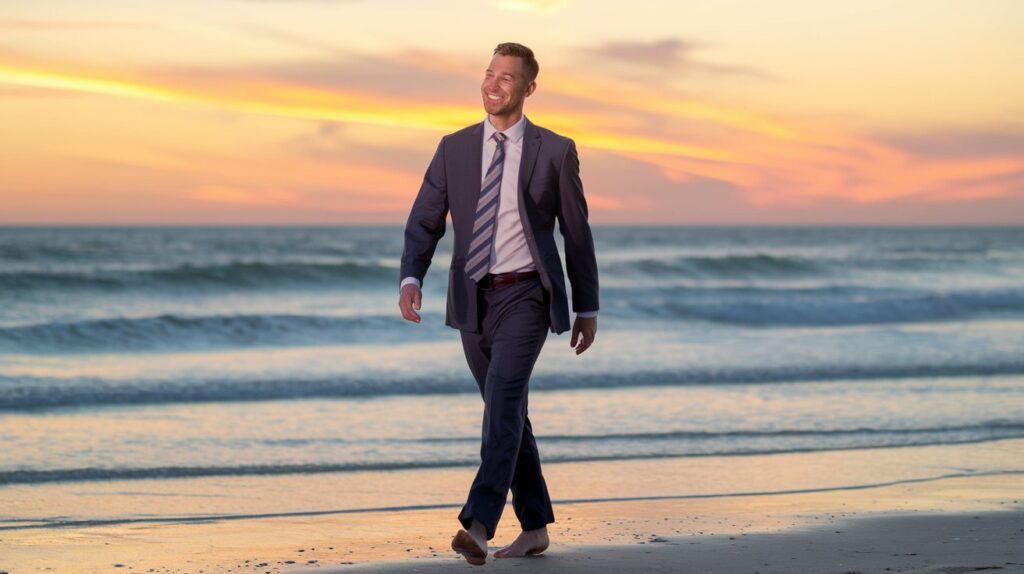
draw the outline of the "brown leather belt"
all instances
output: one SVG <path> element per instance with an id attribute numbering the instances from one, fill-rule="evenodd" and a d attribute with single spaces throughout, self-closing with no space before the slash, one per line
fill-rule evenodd
<path id="1" fill-rule="evenodd" d="M 512 272 L 496 274 L 488 274 L 483 277 L 478 284 L 479 287 L 485 289 L 495 289 L 529 279 L 539 278 L 539 273 L 536 269 L 522 272 Z"/>

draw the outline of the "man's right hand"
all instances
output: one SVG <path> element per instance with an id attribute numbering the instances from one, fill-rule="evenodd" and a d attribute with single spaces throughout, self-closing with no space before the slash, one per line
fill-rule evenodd
<path id="1" fill-rule="evenodd" d="M 421 291 L 419 287 L 414 284 L 410 283 L 400 287 L 399 305 L 403 318 L 411 322 L 420 323 L 421 319 L 419 314 L 415 310 L 421 309 Z"/>

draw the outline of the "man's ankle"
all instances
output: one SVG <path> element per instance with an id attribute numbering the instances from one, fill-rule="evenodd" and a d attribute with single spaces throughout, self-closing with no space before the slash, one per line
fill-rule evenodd
<path id="1" fill-rule="evenodd" d="M 473 518 L 469 531 L 475 535 L 487 541 L 487 530 L 485 525 L 479 521 Z"/>

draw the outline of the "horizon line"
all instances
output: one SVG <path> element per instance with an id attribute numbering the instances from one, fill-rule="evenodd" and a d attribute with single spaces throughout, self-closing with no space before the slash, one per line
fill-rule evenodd
<path id="1" fill-rule="evenodd" d="M 618 222 L 620 223 L 591 223 L 590 228 L 632 228 L 637 227 L 660 228 L 714 228 L 737 227 L 792 228 L 991 228 L 1024 228 L 1024 222 L 958 223 L 899 222 L 895 223 L 864 222 L 840 223 L 774 222 L 765 223 L 743 222 L 687 223 Z M 151 223 L 72 223 L 50 222 L 24 223 L 0 223 L 0 229 L 33 228 L 194 228 L 306 228 L 314 227 L 327 228 L 404 228 L 405 223 L 347 223 L 343 222 L 277 223 L 273 222 L 259 223 L 207 223 L 185 222 Z"/>

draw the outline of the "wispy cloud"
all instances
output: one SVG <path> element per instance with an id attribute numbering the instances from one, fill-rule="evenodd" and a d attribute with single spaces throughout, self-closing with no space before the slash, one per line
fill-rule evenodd
<path id="1" fill-rule="evenodd" d="M 493 4 L 501 9 L 513 11 L 531 11 L 535 12 L 540 11 L 550 11 L 561 7 L 567 4 L 567 0 L 493 0 Z"/>
<path id="2" fill-rule="evenodd" d="M 242 23 L 237 26 L 238 30 L 248 35 L 276 42 L 293 48 L 297 47 L 325 57 L 347 57 L 352 53 L 336 43 L 317 39 L 310 35 L 266 25 L 249 23 Z M 264 0 L 244 0 L 248 1 L 266 1 Z"/>
<path id="3" fill-rule="evenodd" d="M 60 89 L 80 92 L 172 102 L 213 105 L 241 112 L 299 118 L 348 122 L 431 130 L 444 130 L 460 124 L 479 114 L 470 115 L 465 107 L 444 105 L 436 102 L 410 103 L 404 92 L 387 94 L 369 93 L 354 86 L 331 88 L 325 85 L 317 85 L 317 77 L 309 72 L 326 72 L 328 65 L 303 72 L 301 63 L 292 70 L 280 69 L 282 77 L 256 73 L 252 70 L 180 69 L 165 69 L 136 72 L 91 66 L 35 63 L 27 65 L 8 60 L 0 65 L 0 81 L 23 86 Z M 306 81 L 295 81 L 297 75 L 303 75 Z"/>
<path id="4" fill-rule="evenodd" d="M 608 42 L 595 46 L 586 47 L 581 50 L 591 54 L 611 59 L 668 69 L 680 68 L 688 61 L 693 50 L 693 43 L 679 39 L 665 39 L 651 42 Z"/>
<path id="5" fill-rule="evenodd" d="M 54 88 L 44 88 L 20 85 L 0 85 L 0 98 L 8 97 L 13 98 L 30 98 L 37 99 L 57 97 L 65 98 L 78 96 L 80 93 Z"/>
<path id="6" fill-rule="evenodd" d="M 190 199 L 209 202 L 265 206 L 295 203 L 299 198 L 296 193 L 288 190 L 270 189 L 246 189 L 222 185 L 206 185 L 193 190 L 189 194 Z"/>
<path id="7" fill-rule="evenodd" d="M 140 20 L 117 20 L 59 19 L 9 19 L 0 21 L 0 29 L 11 31 L 59 31 L 76 30 L 80 31 L 91 30 L 104 31 L 114 29 L 135 29 L 156 27 L 156 22 Z"/>
<path id="8" fill-rule="evenodd" d="M 976 157 L 998 155 L 1024 157 L 1024 125 L 1012 126 L 1008 125 L 988 128 L 960 129 L 948 129 L 934 128 L 930 130 L 911 133 L 898 133 L 878 134 L 878 139 L 898 148 L 917 155 L 938 158 Z"/>
<path id="9" fill-rule="evenodd" d="M 417 178 L 423 170 L 422 163 L 426 154 L 422 146 L 412 139 L 382 142 L 367 141 L 361 134 L 356 133 L 348 125 L 335 122 L 320 122 L 315 129 L 282 142 L 280 148 L 282 153 L 299 157 L 311 161 L 342 165 L 354 165 L 363 168 L 376 168 L 393 173 L 397 170 L 406 170 Z"/>
<path id="10" fill-rule="evenodd" d="M 27 86 L 59 89 L 172 102 L 213 105 L 227 108 L 240 112 L 434 131 L 450 131 L 480 120 L 482 113 L 478 102 L 477 79 L 468 79 L 459 68 L 443 77 L 432 98 L 430 88 L 419 92 L 418 85 L 431 86 L 430 76 L 437 73 L 438 60 L 425 69 L 410 66 L 407 58 L 399 56 L 392 59 L 378 58 L 370 61 L 296 62 L 292 64 L 232 69 L 195 68 L 150 70 L 141 72 L 39 63 L 30 65 L 0 64 L 0 80 Z M 559 114 L 560 127 L 592 146 L 613 150 L 693 156 L 714 159 L 737 159 L 729 150 L 666 138 L 614 132 L 588 126 L 600 125 L 598 114 L 565 111 Z M 473 96 L 442 97 L 452 84 L 460 85 Z"/>
<path id="11" fill-rule="evenodd" d="M 809 209 L 816 205 L 882 205 L 910 201 L 936 203 L 1023 196 L 1024 154 L 1017 153 L 1024 137 L 1011 130 L 877 136 L 792 115 L 785 117 L 685 94 L 666 86 L 656 89 L 570 68 L 546 70 L 539 87 L 548 99 L 527 106 L 531 119 L 577 140 L 595 212 L 654 216 L 661 206 L 678 206 L 677 213 L 701 210 L 700 201 L 715 201 L 707 217 L 725 219 L 737 209 Z M 236 165 L 233 177 L 223 176 L 223 162 L 215 158 L 155 159 L 161 169 L 197 171 L 215 184 L 191 185 L 187 197 L 195 201 L 266 208 L 290 205 L 318 205 L 328 210 L 359 209 L 380 213 L 398 211 L 417 187 L 430 150 L 422 143 L 483 118 L 478 97 L 480 64 L 469 58 L 425 51 L 370 54 L 341 51 L 328 58 L 228 67 L 155 67 L 131 70 L 0 54 L 0 80 L 21 89 L 62 90 L 192 106 L 207 106 L 240 114 L 311 120 L 313 129 L 277 141 L 277 147 Z M 690 45 L 680 40 L 643 44 L 606 44 L 591 50 L 591 56 L 613 51 L 623 61 L 648 61 L 659 67 L 693 66 Z M 412 129 L 423 133 L 417 140 L 390 138 L 377 144 L 359 134 L 368 127 L 393 129 L 406 138 Z M 610 165 L 628 166 L 619 177 L 605 168 Z M 276 166 L 252 171 L 250 165 Z M 329 52 L 332 46 L 309 46 Z M 592 164 L 590 154 L 602 160 Z"/>
<path id="12" fill-rule="evenodd" d="M 777 81 L 781 79 L 775 74 L 748 66 L 713 63 L 697 57 L 696 52 L 706 47 L 704 44 L 678 38 L 668 38 L 649 42 L 639 41 L 616 41 L 606 42 L 593 46 L 586 46 L 578 49 L 589 57 L 634 66 L 640 66 L 662 71 L 742 76 L 768 81 Z"/>
<path id="13" fill-rule="evenodd" d="M 234 0 L 238 2 L 271 4 L 275 3 L 282 4 L 300 4 L 304 3 L 325 4 L 347 4 L 367 1 L 365 0 Z"/>

